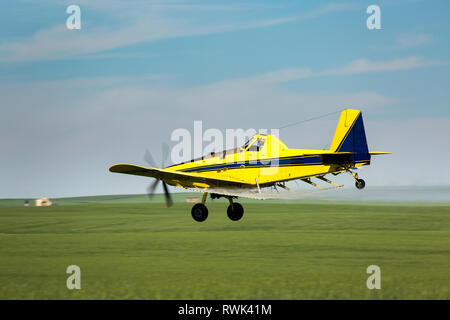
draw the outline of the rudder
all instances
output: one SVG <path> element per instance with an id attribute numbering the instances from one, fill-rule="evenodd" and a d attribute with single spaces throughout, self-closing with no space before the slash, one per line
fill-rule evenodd
<path id="1" fill-rule="evenodd" d="M 350 159 L 355 162 L 360 161 L 366 161 L 370 160 L 370 156 L 367 143 L 364 126 L 362 114 L 360 110 L 347 109 L 341 112 L 339 120 L 331 146 L 330 150 L 334 152 L 352 152 Z"/>

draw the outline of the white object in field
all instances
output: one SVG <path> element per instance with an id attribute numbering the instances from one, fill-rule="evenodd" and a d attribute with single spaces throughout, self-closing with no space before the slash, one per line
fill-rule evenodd
<path id="1" fill-rule="evenodd" d="M 49 198 L 39 198 L 41 199 L 36 199 L 35 201 L 35 205 L 38 206 L 51 206 L 52 204 L 52 203 Z"/>
<path id="2" fill-rule="evenodd" d="M 200 202 L 200 198 L 196 197 L 187 197 L 186 200 L 186 202 L 191 203 L 196 203 Z"/>

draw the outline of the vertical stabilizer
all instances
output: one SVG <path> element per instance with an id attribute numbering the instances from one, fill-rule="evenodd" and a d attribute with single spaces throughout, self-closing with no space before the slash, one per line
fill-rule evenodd
<path id="1" fill-rule="evenodd" d="M 341 114 L 330 149 L 332 152 L 350 152 L 354 153 L 351 157 L 351 161 L 361 161 L 370 160 L 370 156 L 367 143 L 361 110 L 345 109 Z"/>

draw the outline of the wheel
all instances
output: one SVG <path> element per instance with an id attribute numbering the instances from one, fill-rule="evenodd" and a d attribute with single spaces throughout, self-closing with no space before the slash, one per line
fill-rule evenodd
<path id="1" fill-rule="evenodd" d="M 357 179 L 355 183 L 356 188 L 361 189 L 363 189 L 365 186 L 365 181 L 362 179 Z"/>
<path id="2" fill-rule="evenodd" d="M 198 203 L 194 205 L 191 210 L 191 214 L 194 220 L 198 222 L 202 222 L 206 220 L 208 216 L 208 211 L 207 207 L 204 204 Z"/>
<path id="3" fill-rule="evenodd" d="M 241 219 L 244 213 L 244 209 L 240 203 L 234 202 L 233 204 L 233 208 L 230 204 L 227 209 L 227 214 L 230 220 L 231 219 L 233 221 L 237 221 Z"/>

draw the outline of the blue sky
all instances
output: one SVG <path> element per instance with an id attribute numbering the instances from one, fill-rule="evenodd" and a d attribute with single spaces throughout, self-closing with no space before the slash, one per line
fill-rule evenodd
<path id="1" fill-rule="evenodd" d="M 450 174 L 444 159 L 449 159 L 450 93 L 450 26 L 448 1 L 236 1 L 46 1 L 5 1 L 0 4 L 0 89 L 2 116 L 0 120 L 1 176 L 0 197 L 68 196 L 75 195 L 143 192 L 148 181 L 139 177 L 114 176 L 107 171 L 109 165 L 118 162 L 141 163 L 146 148 L 158 157 L 161 141 L 170 141 L 170 133 L 177 128 L 192 128 L 194 120 L 203 120 L 206 128 L 271 128 L 348 107 L 363 109 L 370 148 L 395 152 L 392 156 L 374 159 L 373 165 L 364 171 L 369 185 L 450 185 Z M 337 117 L 316 123 L 287 129 L 280 136 L 290 147 L 323 148 L 330 141 Z M 82 30 L 68 30 L 65 26 L 67 5 L 80 5 Z M 368 30 L 366 7 L 375 3 L 381 7 L 381 30 Z M 422 166 L 431 156 L 438 161 L 431 170 Z"/>

